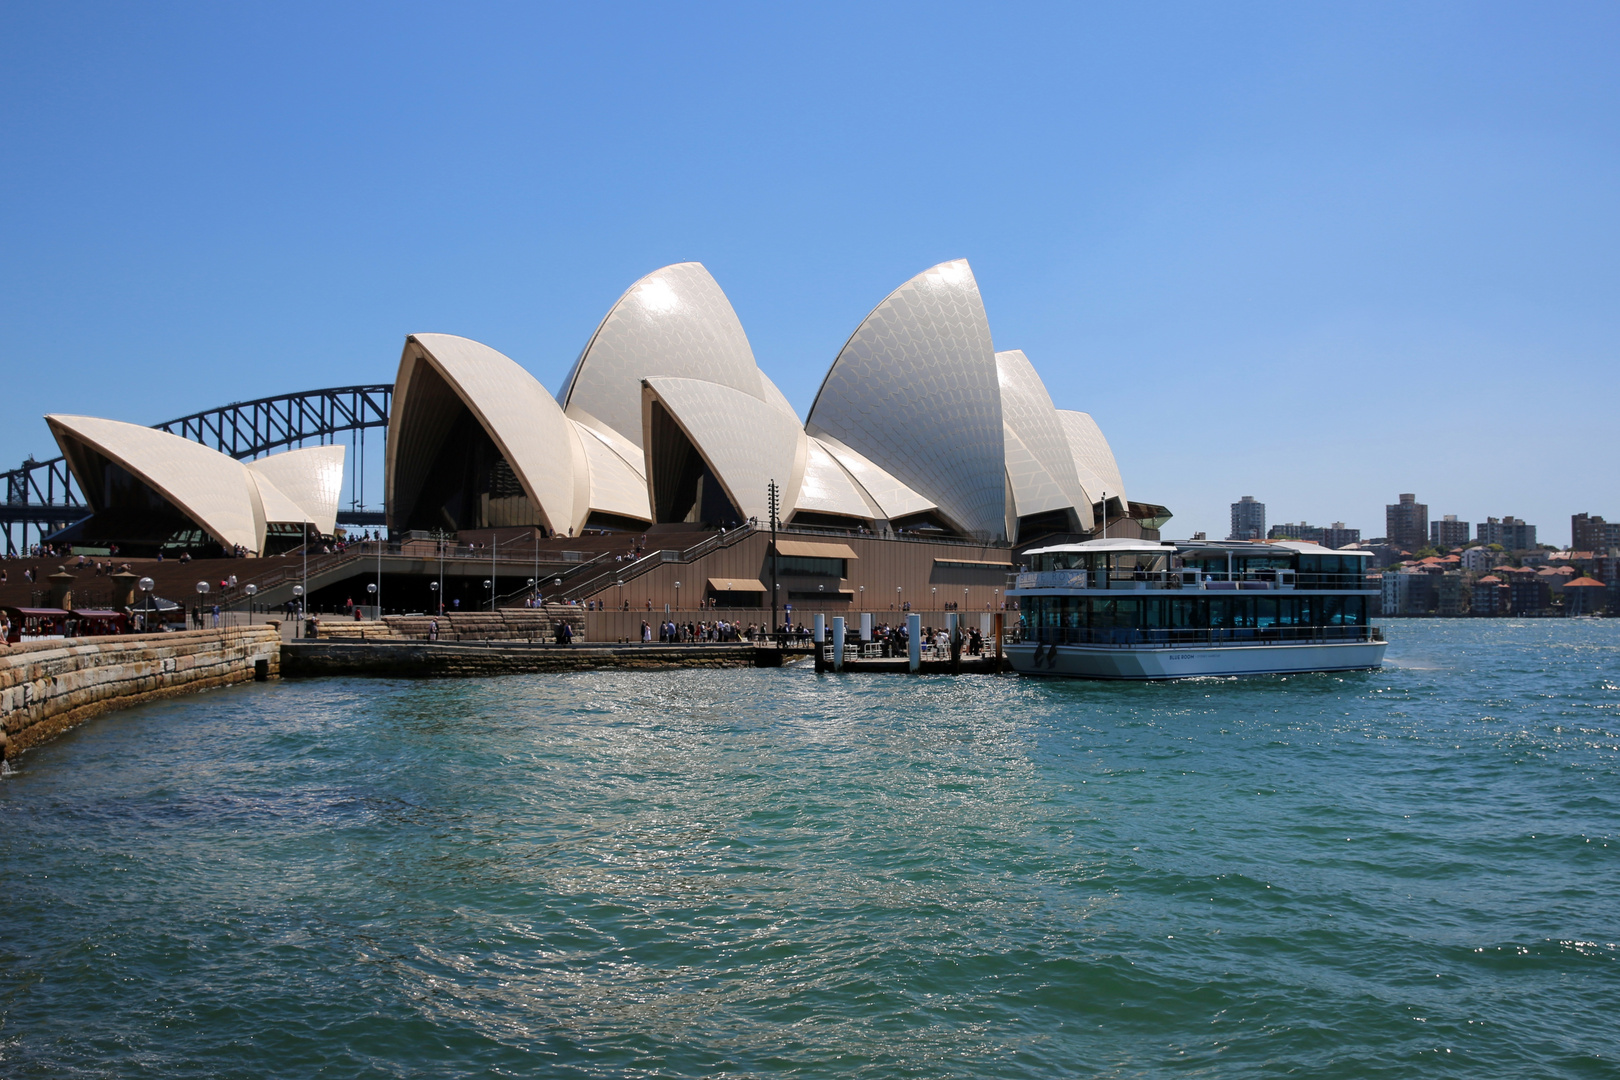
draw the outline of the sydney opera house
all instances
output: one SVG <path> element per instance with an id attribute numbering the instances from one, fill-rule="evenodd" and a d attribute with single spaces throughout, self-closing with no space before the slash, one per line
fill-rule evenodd
<path id="1" fill-rule="evenodd" d="M 1041 538 L 1153 534 L 1169 515 L 1162 507 L 1131 502 L 1110 446 L 1090 414 L 1056 407 L 1031 361 L 1021 350 L 997 351 L 976 280 L 965 259 L 925 270 L 882 299 L 838 351 L 803 421 L 756 361 L 744 328 L 716 280 L 698 262 L 665 266 L 634 283 L 606 313 L 554 395 L 516 361 L 470 338 L 428 332 L 407 337 L 393 388 L 386 440 L 386 523 L 393 542 L 480 535 L 499 544 L 527 535 L 537 553 L 600 536 L 748 531 L 769 521 L 773 481 L 781 526 L 805 539 L 778 545 L 777 556 L 841 561 L 831 595 L 844 598 L 924 587 L 937 563 L 1005 569 L 1012 551 Z M 118 543 L 130 551 L 188 543 L 247 555 L 272 554 L 298 544 L 305 532 L 332 533 L 343 479 L 343 446 L 308 447 L 244 462 L 177 435 L 114 421 L 55 415 L 46 418 L 92 513 L 61 538 L 82 543 Z M 890 540 L 929 566 L 892 569 L 882 581 L 852 572 L 861 545 Z M 739 596 L 761 592 L 763 565 L 742 561 L 708 582 L 741 581 Z"/>
<path id="2" fill-rule="evenodd" d="M 1092 531 L 1105 499 L 1119 511 L 1127 505 L 1117 463 L 1097 425 L 1087 413 L 1057 409 L 1024 353 L 995 350 L 979 290 L 967 262 L 959 260 L 931 268 L 902 285 L 868 315 L 839 352 L 804 422 L 755 360 L 742 325 L 715 279 L 697 262 L 668 266 L 636 282 L 604 317 L 555 397 L 516 362 L 479 342 L 437 333 L 408 337 L 397 378 L 388 450 L 388 515 L 393 531 L 533 526 L 558 534 L 674 523 L 732 526 L 767 517 L 767 484 L 778 483 L 786 523 L 875 531 L 908 530 L 1001 543 Z"/>

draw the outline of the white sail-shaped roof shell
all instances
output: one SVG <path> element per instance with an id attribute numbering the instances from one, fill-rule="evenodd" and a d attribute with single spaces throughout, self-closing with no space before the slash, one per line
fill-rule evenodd
<path id="1" fill-rule="evenodd" d="M 861 487 L 865 494 L 874 501 L 885 518 L 894 519 L 935 509 L 935 504 L 910 488 L 861 454 L 824 432 L 810 437 L 814 442 L 826 450 L 849 474 Z"/>
<path id="2" fill-rule="evenodd" d="M 46 420 L 92 510 L 102 509 L 101 491 L 95 477 L 100 473 L 91 455 L 99 455 L 141 480 L 220 544 L 228 548 L 238 546 L 255 553 L 262 551 L 267 522 L 257 483 L 245 464 L 206 446 L 160 430 L 114 420 L 68 415 L 47 415 Z"/>
<path id="3" fill-rule="evenodd" d="M 773 406 L 787 404 L 773 385 L 766 390 L 746 335 L 730 303 L 716 281 L 700 263 L 687 262 L 664 267 L 635 282 L 610 309 L 577 360 L 558 398 L 571 417 L 582 410 L 640 448 L 642 437 L 642 379 L 660 377 L 700 380 L 725 386 Z"/>
<path id="4" fill-rule="evenodd" d="M 249 470 L 272 484 L 280 496 L 284 496 L 290 507 L 272 508 L 270 496 L 260 484 L 267 522 L 294 524 L 311 523 L 320 534 L 329 535 L 333 532 L 342 489 L 346 447 L 340 444 L 328 444 L 290 450 L 246 463 Z"/>
<path id="5" fill-rule="evenodd" d="M 726 385 L 695 379 L 658 377 L 645 379 L 647 424 L 652 401 L 661 403 L 725 489 L 726 495 L 743 516 L 768 521 L 767 486 L 772 479 L 778 483 L 785 508 L 795 506 L 805 469 L 808 442 L 803 431 L 773 403 Z M 647 463 L 649 477 L 655 474 L 650 459 Z"/>
<path id="6" fill-rule="evenodd" d="M 1082 528 L 1091 528 L 1091 502 L 1078 476 L 1073 453 L 1052 400 L 1037 372 L 1021 349 L 995 353 L 1004 423 L 1008 435 L 1007 470 L 1017 515 L 1024 516 L 1068 508 L 1075 508 Z"/>
<path id="7" fill-rule="evenodd" d="M 873 521 L 887 516 L 820 440 L 811 437 L 807 442 L 807 455 L 804 476 L 794 510 L 839 515 Z"/>
<path id="8" fill-rule="evenodd" d="M 530 373 L 497 350 L 467 338 L 440 334 L 414 334 L 407 339 L 395 386 L 388 441 L 386 482 L 390 519 L 398 528 L 410 515 L 433 458 L 462 406 L 471 411 L 511 468 L 541 523 L 556 532 L 581 528 L 589 511 L 589 472 L 580 438 L 556 401 Z M 454 395 L 443 393 L 428 371 Z"/>
<path id="9" fill-rule="evenodd" d="M 279 490 L 274 483 L 265 476 L 249 468 L 247 474 L 250 482 L 254 484 L 264 516 L 267 528 L 272 525 L 304 525 L 309 523 L 309 517 L 298 504 Z"/>
<path id="10" fill-rule="evenodd" d="M 1058 416 L 1073 456 L 1077 472 L 1091 504 L 1101 501 L 1105 493 L 1108 498 L 1120 498 L 1122 505 L 1127 499 L 1120 472 L 1109 444 L 1093 418 L 1087 413 L 1068 410 L 1058 410 Z"/>
<path id="11" fill-rule="evenodd" d="M 623 456 L 612 437 L 584 423 L 572 421 L 588 466 L 590 481 L 589 506 L 590 512 L 598 512 L 650 522 L 652 517 L 646 479 L 640 470 L 645 464 L 638 460 L 634 464 Z"/>
<path id="12" fill-rule="evenodd" d="M 807 429 L 812 436 L 830 435 L 936 505 L 939 513 L 967 532 L 988 536 L 1005 535 L 1006 490 L 1004 437 L 996 361 L 989 326 L 976 282 L 966 259 L 936 265 L 899 287 L 869 314 L 839 353 L 810 411 Z"/>

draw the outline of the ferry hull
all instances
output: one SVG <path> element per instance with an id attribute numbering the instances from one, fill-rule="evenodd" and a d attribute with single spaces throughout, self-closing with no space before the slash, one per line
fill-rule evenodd
<path id="1" fill-rule="evenodd" d="M 1010 666 L 1020 674 L 1095 679 L 1143 680 L 1264 674 L 1326 672 L 1369 669 L 1380 667 L 1387 643 L 1379 641 L 1260 645 L 1173 647 L 1135 647 L 1068 645 L 1048 646 L 1025 642 L 1003 646 Z"/>

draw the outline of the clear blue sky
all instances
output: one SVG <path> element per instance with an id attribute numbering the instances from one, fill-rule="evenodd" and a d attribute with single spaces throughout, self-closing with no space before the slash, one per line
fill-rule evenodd
<path id="1" fill-rule="evenodd" d="M 150 422 L 257 395 L 392 377 L 406 333 L 463 333 L 507 352 L 553 391 L 606 308 L 635 278 L 670 261 L 702 260 L 734 301 L 761 363 L 803 415 L 838 347 L 868 310 L 911 274 L 947 258 L 972 260 L 999 348 L 1024 348 L 1062 406 L 1092 411 L 1113 443 L 1132 496 L 1172 507 L 1171 535 L 1225 534 L 1228 502 L 1248 493 L 1268 503 L 1271 520 L 1345 521 L 1376 536 L 1398 491 L 1416 491 L 1435 515 L 1522 515 L 1564 543 L 1572 510 L 1620 517 L 1620 6 L 1568 4 L 736 5 L 65 5 L 8 3 L 0 11 L 0 365 L 0 463 L 57 453 L 40 415 L 51 410 Z"/>

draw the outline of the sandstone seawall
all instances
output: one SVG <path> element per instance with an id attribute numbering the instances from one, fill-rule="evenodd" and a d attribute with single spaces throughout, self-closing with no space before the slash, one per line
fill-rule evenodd
<path id="1" fill-rule="evenodd" d="M 102 713 L 119 708 L 246 681 L 279 676 L 281 639 L 275 627 L 259 626 L 164 633 L 37 641 L 0 647 L 0 756 L 15 756 L 19 751 L 38 745 Z"/>

